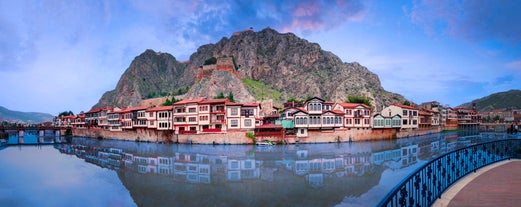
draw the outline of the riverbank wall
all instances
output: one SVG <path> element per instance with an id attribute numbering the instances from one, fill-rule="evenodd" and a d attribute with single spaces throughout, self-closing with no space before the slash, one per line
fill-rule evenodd
<path id="1" fill-rule="evenodd" d="M 176 134 L 169 130 L 162 131 L 151 129 L 140 129 L 124 131 L 112 131 L 96 128 L 76 128 L 72 130 L 72 136 L 131 141 L 137 141 L 163 143 L 205 144 L 252 144 L 255 142 L 247 136 L 248 131 L 244 130 L 234 130 L 223 133 L 187 134 Z M 308 131 L 308 137 L 297 137 L 293 135 L 256 137 L 256 142 L 261 142 L 267 140 L 279 143 L 291 144 L 304 143 L 330 143 L 339 142 L 366 141 L 387 140 L 440 132 L 440 129 L 416 129 L 412 130 L 386 129 L 372 129 L 355 128 L 351 129 L 339 129 L 328 131 Z"/>

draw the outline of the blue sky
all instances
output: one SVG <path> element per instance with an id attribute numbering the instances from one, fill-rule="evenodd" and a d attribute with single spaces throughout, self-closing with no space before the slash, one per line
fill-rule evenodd
<path id="1" fill-rule="evenodd" d="M 44 112 L 55 114 L 65 110 L 76 112 L 87 111 L 96 103 L 104 92 L 114 89 L 120 77 L 133 59 L 147 49 L 169 53 L 184 62 L 200 45 L 217 42 L 223 37 L 230 37 L 233 32 L 253 27 L 256 32 L 268 26 L 282 32 L 291 32 L 311 42 L 316 42 L 325 50 L 333 52 L 345 62 L 358 62 L 377 74 L 386 90 L 404 95 L 408 99 L 417 103 L 434 100 L 454 106 L 497 92 L 521 88 L 521 12 L 521 1 L 477 1 L 449 1 L 443 0 L 421 1 L 295 1 L 236 1 L 230 0 L 214 1 L 122 0 L 118 1 L 74 0 L 2 0 L 0 7 L 0 105 L 13 110 Z"/>

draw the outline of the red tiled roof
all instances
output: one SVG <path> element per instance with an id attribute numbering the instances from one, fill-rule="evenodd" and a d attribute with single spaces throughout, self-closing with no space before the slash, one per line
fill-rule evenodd
<path id="1" fill-rule="evenodd" d="M 149 108 L 145 106 L 137 106 L 135 107 L 131 107 L 123 109 L 120 111 L 118 112 L 121 113 L 126 113 L 134 111 L 143 110 Z"/>
<path id="2" fill-rule="evenodd" d="M 161 106 L 152 108 L 146 110 L 146 112 L 162 111 L 166 111 L 173 110 L 173 106 Z"/>
<path id="3" fill-rule="evenodd" d="M 295 108 L 305 113 L 309 113 L 308 112 L 305 108 L 301 107 L 297 107 L 299 108 Z"/>
<path id="4" fill-rule="evenodd" d="M 259 129 L 272 128 L 279 129 L 283 127 L 281 125 L 269 124 L 262 124 L 264 125 L 257 126 L 254 128 Z"/>
<path id="5" fill-rule="evenodd" d="M 392 104 L 392 105 L 403 108 L 412 109 L 416 109 L 417 110 L 415 107 L 411 106 L 404 105 L 402 104 L 397 104 L 396 103 Z"/>
<path id="6" fill-rule="evenodd" d="M 229 106 L 241 106 L 244 104 L 232 102 L 227 102 L 226 105 Z"/>
<path id="7" fill-rule="evenodd" d="M 229 102 L 228 98 L 224 98 L 220 99 L 217 99 L 203 100 L 198 103 L 200 104 L 210 104 L 223 103 L 227 103 Z"/>
<path id="8" fill-rule="evenodd" d="M 358 103 L 349 103 L 339 102 L 341 103 L 337 103 L 344 108 L 348 108 L 350 109 L 354 108 L 358 106 L 361 106 L 365 108 L 370 108 L 370 107 L 364 104 Z"/>
<path id="9" fill-rule="evenodd" d="M 202 98 L 197 98 L 195 99 L 189 99 L 180 101 L 173 104 L 174 106 L 177 105 L 189 104 L 194 103 L 198 103 L 206 99 Z"/>
<path id="10" fill-rule="evenodd" d="M 95 108 L 93 109 L 92 109 L 87 112 L 84 113 L 96 113 L 101 111 L 106 108 Z"/>
<path id="11" fill-rule="evenodd" d="M 331 110 L 332 113 L 339 114 L 345 114 L 343 111 L 339 110 Z"/>
<path id="12" fill-rule="evenodd" d="M 259 103 L 254 102 L 252 103 L 244 103 L 243 106 L 246 107 L 256 107 L 260 105 Z"/>

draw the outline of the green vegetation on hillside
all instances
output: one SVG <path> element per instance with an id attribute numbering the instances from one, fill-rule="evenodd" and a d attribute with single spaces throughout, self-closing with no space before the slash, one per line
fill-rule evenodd
<path id="1" fill-rule="evenodd" d="M 49 121 L 53 121 L 52 120 L 54 116 L 50 114 L 46 113 L 32 112 L 27 112 L 13 111 L 1 106 L 0 107 L 0 121 L 4 120 L 7 121 L 18 121 L 36 123 Z"/>
<path id="2" fill-rule="evenodd" d="M 371 104 L 368 98 L 367 97 L 352 95 L 348 95 L 346 102 L 351 103 L 359 103 L 364 104 L 368 106 L 371 106 Z"/>
<path id="3" fill-rule="evenodd" d="M 180 101 L 182 100 L 178 100 L 174 97 L 171 98 L 173 99 L 168 99 L 168 97 L 162 105 L 165 106 L 170 106 L 179 101 Z"/>
<path id="4" fill-rule="evenodd" d="M 232 92 L 229 93 L 228 96 L 224 96 L 224 94 L 225 93 L 221 92 L 216 96 L 215 95 L 214 99 L 221 99 L 226 98 L 231 102 L 235 102 L 234 97 Z"/>
<path id="5" fill-rule="evenodd" d="M 479 112 L 494 110 L 498 109 L 514 109 L 516 108 L 521 109 L 521 90 L 511 90 L 509 91 L 496 93 L 473 101 L 462 105 L 460 107 L 468 108 L 472 108 L 472 103 L 476 104 L 476 110 Z"/>
<path id="6" fill-rule="evenodd" d="M 278 91 L 271 88 L 264 83 L 260 81 L 252 80 L 247 78 L 243 78 L 242 81 L 245 85 L 250 93 L 255 97 L 255 99 L 260 101 L 270 99 L 276 100 L 280 100 L 281 96 L 281 92 Z"/>
<path id="7" fill-rule="evenodd" d="M 217 58 L 212 56 L 212 57 L 209 58 L 205 60 L 203 65 L 212 65 L 217 63 Z"/>

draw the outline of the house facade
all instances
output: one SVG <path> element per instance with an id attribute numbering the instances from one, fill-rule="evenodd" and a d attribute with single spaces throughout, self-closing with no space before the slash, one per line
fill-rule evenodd
<path id="1" fill-rule="evenodd" d="M 401 115 L 401 129 L 417 129 L 419 125 L 419 110 L 416 108 L 412 106 L 405 105 L 399 104 L 393 104 L 389 106 L 384 108 L 381 112 L 381 114 L 390 117 L 397 115 Z"/>

